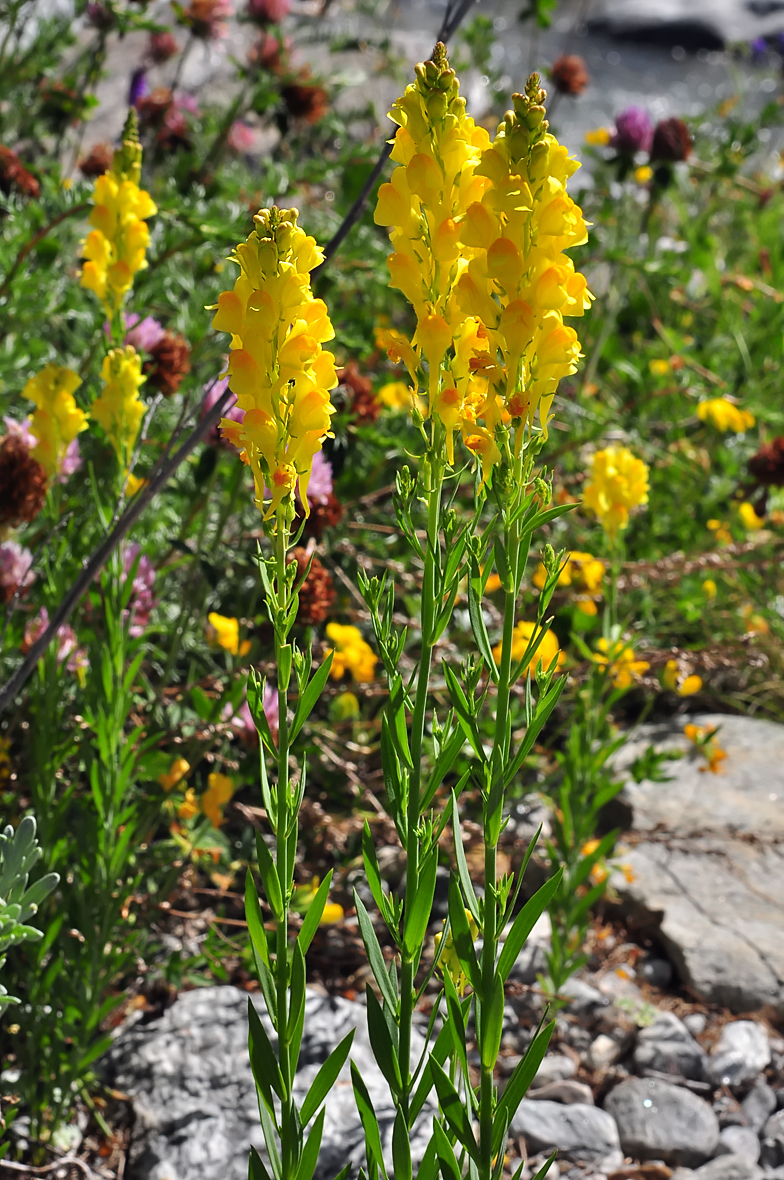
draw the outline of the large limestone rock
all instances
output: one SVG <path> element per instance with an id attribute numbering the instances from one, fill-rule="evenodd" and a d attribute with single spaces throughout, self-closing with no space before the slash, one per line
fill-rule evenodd
<path id="1" fill-rule="evenodd" d="M 652 743 L 656 749 L 680 749 L 684 756 L 680 761 L 665 763 L 670 782 L 628 782 L 623 793 L 633 812 L 631 848 L 625 855 L 635 878 L 630 883 L 618 873 L 614 880 L 630 919 L 654 928 L 684 982 L 702 997 L 743 1013 L 767 1006 L 784 1013 L 784 794 L 784 726 L 761 720 L 722 715 L 691 717 L 696 724 L 722 726 L 716 740 L 728 754 L 718 773 L 712 773 L 683 734 L 684 718 L 643 727 L 623 751 L 616 765 L 621 772 Z"/>

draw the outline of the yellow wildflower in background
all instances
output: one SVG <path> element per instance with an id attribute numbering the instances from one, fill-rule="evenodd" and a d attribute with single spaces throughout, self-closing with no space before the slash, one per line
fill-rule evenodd
<path id="1" fill-rule="evenodd" d="M 297 224 L 298 210 L 260 210 L 254 218 L 254 230 L 230 257 L 241 269 L 232 291 L 221 293 L 212 325 L 217 331 L 230 332 L 229 383 L 245 416 L 241 422 L 223 419 L 220 428 L 253 470 L 257 505 L 269 519 L 284 501 L 290 502 L 299 479 L 299 492 L 307 513 L 307 490 L 314 457 L 330 432 L 332 407 L 329 391 L 338 385 L 334 356 L 321 345 L 335 336 L 325 303 L 311 294 L 310 272 L 324 260 L 324 253 Z"/>
<path id="2" fill-rule="evenodd" d="M 609 144 L 611 137 L 611 131 L 603 127 L 590 130 L 585 133 L 585 143 L 591 146 L 605 146 Z"/>
<path id="3" fill-rule="evenodd" d="M 668 360 L 661 358 L 654 358 L 649 361 L 649 369 L 652 375 L 657 376 L 665 376 L 669 374 L 671 370 L 671 366 Z"/>
<path id="4" fill-rule="evenodd" d="M 585 506 L 595 512 L 609 537 L 614 539 L 619 531 L 626 528 L 629 522 L 629 510 L 648 503 L 648 469 L 645 463 L 634 455 L 628 448 L 620 446 L 610 446 L 595 453 L 593 457 L 591 479 L 585 490 L 584 499 Z"/>
<path id="5" fill-rule="evenodd" d="M 758 613 L 756 613 L 752 604 L 748 603 L 742 607 L 740 612 L 745 624 L 745 629 L 747 634 L 766 634 L 770 632 L 770 627 L 766 619 Z"/>
<path id="6" fill-rule="evenodd" d="M 717 594 L 717 587 L 716 583 L 713 579 L 707 578 L 702 583 L 702 590 L 708 600 L 712 600 L 716 598 Z"/>
<path id="7" fill-rule="evenodd" d="M 90 416 L 100 424 L 113 448 L 123 469 L 128 468 L 147 405 L 139 397 L 138 390 L 147 379 L 142 373 L 142 358 L 131 345 L 110 350 L 102 362 L 101 377 L 105 384 L 100 394 L 92 404 Z"/>
<path id="8" fill-rule="evenodd" d="M 732 542 L 732 535 L 730 531 L 728 522 L 715 519 L 711 519 L 707 521 L 707 527 L 714 535 L 717 542 L 722 545 L 729 544 Z"/>
<path id="9" fill-rule="evenodd" d="M 348 670 L 356 682 L 370 682 L 374 676 L 377 657 L 355 626 L 343 625 L 333 622 L 326 626 L 326 635 L 335 644 L 330 676 L 335 679 L 340 679 Z"/>
<path id="10" fill-rule="evenodd" d="M 240 643 L 239 636 L 239 622 L 237 618 L 223 616 L 215 612 L 209 612 L 208 617 L 208 638 L 212 643 L 216 644 L 234 656 L 245 656 L 251 648 L 251 642 L 247 639 Z"/>
<path id="11" fill-rule="evenodd" d="M 442 974 L 448 973 L 459 995 L 463 995 L 468 982 L 456 950 L 450 926 L 438 964 Z M 472 939 L 476 940 L 479 931 L 475 919 L 467 908 L 465 912 L 467 921 Z M 434 940 L 435 953 L 437 954 L 443 937 L 443 930 L 435 935 Z"/>
<path id="12" fill-rule="evenodd" d="M 558 579 L 558 586 L 569 586 L 578 591 L 574 599 L 575 605 L 587 615 L 593 616 L 597 614 L 596 599 L 603 597 L 601 587 L 606 568 L 604 563 L 589 553 L 575 551 L 570 553 Z M 534 585 L 541 590 L 544 586 L 548 576 L 544 564 L 540 562 L 532 579 Z"/>
<path id="13" fill-rule="evenodd" d="M 633 682 L 650 669 L 650 663 L 636 659 L 633 647 L 626 641 L 621 639 L 610 641 L 603 637 L 598 640 L 597 651 L 593 656 L 594 663 L 613 678 L 614 687 L 624 690 L 630 688 Z"/>
<path id="14" fill-rule="evenodd" d="M 717 744 L 715 738 L 718 731 L 717 727 L 709 727 L 699 726 L 693 723 L 689 723 L 684 726 L 684 734 L 694 745 L 699 753 L 705 758 L 707 765 L 700 768 L 701 772 L 707 770 L 713 773 L 718 773 L 721 769 L 721 764 L 727 757 L 726 751 Z"/>
<path id="15" fill-rule="evenodd" d="M 738 512 L 744 528 L 750 532 L 758 531 L 764 527 L 765 521 L 763 517 L 758 516 L 752 504 L 748 501 L 744 501 L 739 505 Z"/>
<path id="16" fill-rule="evenodd" d="M 187 820 L 194 818 L 199 812 L 199 804 L 194 789 L 190 786 L 186 791 L 184 799 L 177 809 L 177 814 L 180 819 Z"/>
<path id="17" fill-rule="evenodd" d="M 333 925 L 342 920 L 344 916 L 344 909 L 338 902 L 327 902 L 324 907 L 319 923 L 320 926 L 324 926 Z"/>
<path id="18" fill-rule="evenodd" d="M 378 390 L 377 399 L 383 406 L 395 411 L 401 411 L 410 409 L 412 402 L 412 395 L 410 387 L 404 381 L 393 381 L 385 384 Z"/>
<path id="19" fill-rule="evenodd" d="M 54 476 L 61 467 L 68 446 L 87 426 L 87 416 L 77 405 L 72 393 L 82 384 L 81 379 L 73 370 L 50 362 L 36 375 L 28 379 L 22 395 L 35 403 L 36 409 L 31 417 L 30 431 L 38 441 L 31 453 L 41 464 L 49 477 Z"/>
<path id="20" fill-rule="evenodd" d="M 549 668 L 555 658 L 557 660 L 557 668 L 561 667 L 567 658 L 561 649 L 557 638 L 551 628 L 545 634 L 532 661 L 535 667 L 541 662 L 545 671 Z M 539 629 L 535 623 L 528 622 L 523 620 L 517 623 L 514 629 L 513 636 L 511 657 L 513 662 L 521 660 L 525 653 L 532 635 Z M 493 648 L 493 656 L 497 663 L 501 660 L 502 644 L 500 643 Z"/>
<path id="21" fill-rule="evenodd" d="M 187 760 L 181 757 L 177 757 L 172 763 L 168 773 L 162 773 L 158 778 L 158 782 L 168 794 L 190 771 L 191 767 Z"/>
<path id="22" fill-rule="evenodd" d="M 661 675 L 662 686 L 667 690 L 675 692 L 682 697 L 694 695 L 702 689 L 703 683 L 701 677 L 695 674 L 689 674 L 682 671 L 678 661 L 670 658 L 665 665 Z"/>
<path id="23" fill-rule="evenodd" d="M 639 165 L 633 172 L 635 182 L 642 186 L 649 184 L 653 177 L 653 169 L 648 165 Z"/>
<path id="24" fill-rule="evenodd" d="M 749 412 L 742 409 L 724 397 L 702 400 L 697 407 L 697 416 L 701 421 L 709 422 L 717 429 L 722 432 L 730 431 L 741 434 L 755 425 L 755 417 Z"/>
<path id="25" fill-rule="evenodd" d="M 84 260 L 80 285 L 96 293 L 110 319 L 118 312 L 133 282 L 135 274 L 147 265 L 145 256 L 150 236 L 146 221 L 158 211 L 148 192 L 139 187 L 142 152 L 138 137 L 136 114 L 132 107 L 124 129 L 122 146 L 114 153 L 112 168 L 96 179 L 93 196 L 93 208 L 89 220 L 93 228 L 83 246 Z"/>
<path id="26" fill-rule="evenodd" d="M 200 799 L 200 804 L 202 812 L 210 821 L 215 829 L 219 829 L 223 821 L 223 809 L 234 793 L 234 784 L 231 778 L 216 771 L 208 775 L 208 787 Z"/>

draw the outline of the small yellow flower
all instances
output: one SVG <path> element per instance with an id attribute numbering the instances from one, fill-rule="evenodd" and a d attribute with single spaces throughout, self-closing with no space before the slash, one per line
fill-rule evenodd
<path id="1" fill-rule="evenodd" d="M 731 544 L 732 540 L 732 535 L 729 528 L 729 522 L 716 519 L 710 519 L 707 523 L 707 527 L 714 535 L 717 542 L 721 545 Z"/>
<path id="2" fill-rule="evenodd" d="M 684 734 L 695 746 L 699 753 L 705 758 L 707 766 L 699 768 L 703 771 L 707 770 L 713 773 L 718 773 L 721 769 L 721 763 L 727 758 L 727 754 L 714 739 L 718 731 L 715 727 L 707 727 L 699 726 L 693 723 L 688 723 L 684 728 Z"/>
<path id="3" fill-rule="evenodd" d="M 703 682 L 700 676 L 695 673 L 685 677 L 677 690 L 680 696 L 685 697 L 693 695 L 702 690 Z"/>
<path id="4" fill-rule="evenodd" d="M 557 668 L 561 667 L 567 658 L 561 649 L 557 638 L 551 628 L 544 636 L 534 656 L 534 667 L 541 661 L 545 672 L 557 657 Z M 512 662 L 519 661 L 524 655 L 531 637 L 538 629 L 535 623 L 520 620 L 515 627 L 513 635 L 512 650 Z M 493 654 L 496 662 L 500 662 L 502 651 L 502 644 L 500 643 L 493 648 Z"/>
<path id="5" fill-rule="evenodd" d="M 752 604 L 746 604 L 741 610 L 741 615 L 745 622 L 745 628 L 747 633 L 767 634 L 770 629 L 769 624 L 763 616 L 755 612 Z"/>
<path id="6" fill-rule="evenodd" d="M 210 612 L 208 616 L 208 638 L 212 643 L 216 644 L 231 654 L 243 656 L 250 650 L 251 644 L 249 640 L 245 640 L 240 645 L 239 636 L 239 622 L 237 618 L 223 616 L 215 612 Z"/>
<path id="7" fill-rule="evenodd" d="M 672 659 L 667 661 L 661 676 L 661 683 L 664 688 L 674 692 L 683 697 L 694 695 L 701 690 L 703 683 L 701 678 L 695 674 L 683 675 L 677 660 Z"/>
<path id="8" fill-rule="evenodd" d="M 199 812 L 199 804 L 194 789 L 190 787 L 186 791 L 184 800 L 179 806 L 177 810 L 178 818 L 185 820 L 193 819 Z"/>
<path id="9" fill-rule="evenodd" d="M 344 909 L 339 903 L 333 902 L 327 902 L 324 908 L 319 924 L 321 926 L 332 925 L 342 920 L 344 916 Z"/>
<path id="10" fill-rule="evenodd" d="M 608 535 L 611 539 L 628 526 L 630 509 L 648 503 L 648 467 L 626 447 L 610 446 L 595 453 L 592 462 L 591 482 L 586 486 L 584 500 L 585 506 L 595 512 Z"/>
<path id="11" fill-rule="evenodd" d="M 649 361 L 649 369 L 652 375 L 657 376 L 666 376 L 671 370 L 671 366 L 668 360 L 661 358 L 655 358 Z"/>
<path id="12" fill-rule="evenodd" d="M 752 504 L 747 501 L 743 501 L 739 506 L 738 510 L 741 521 L 745 529 L 750 532 L 758 531 L 763 528 L 765 523 L 764 518 L 758 516 Z"/>
<path id="13" fill-rule="evenodd" d="M 712 600 L 716 598 L 717 594 L 717 587 L 716 583 L 713 579 L 707 578 L 702 583 L 702 590 L 708 600 Z"/>
<path id="14" fill-rule="evenodd" d="M 168 773 L 162 773 L 158 778 L 158 782 L 168 794 L 190 771 L 191 767 L 187 760 L 181 757 L 174 759 Z"/>
<path id="15" fill-rule="evenodd" d="M 140 478 L 129 472 L 126 478 L 126 494 L 128 498 L 132 498 L 143 488 L 148 485 L 149 480 Z"/>
<path id="16" fill-rule="evenodd" d="M 331 623 L 326 626 L 326 633 L 335 645 L 330 675 L 333 679 L 340 679 L 348 670 L 356 682 L 365 683 L 373 680 L 377 658 L 373 651 L 363 638 L 359 630 L 354 626 Z"/>
<path id="17" fill-rule="evenodd" d="M 602 127 L 587 131 L 585 135 L 585 143 L 591 146 L 605 146 L 609 144 L 611 136 L 610 130 Z"/>
<path id="18" fill-rule="evenodd" d="M 647 165 L 640 165 L 634 171 L 634 178 L 636 183 L 642 186 L 649 184 L 653 177 L 653 169 Z"/>
<path id="19" fill-rule="evenodd" d="M 633 681 L 649 670 L 650 664 L 643 660 L 636 660 L 632 645 L 621 639 L 611 642 L 603 637 L 598 640 L 598 650 L 593 657 L 595 664 L 613 678 L 614 687 L 625 690 L 631 687 Z"/>
<path id="20" fill-rule="evenodd" d="M 394 411 L 408 411 L 412 403 L 412 393 L 410 388 L 404 381 L 393 381 L 385 384 L 377 392 L 377 400 L 386 407 Z"/>
<path id="21" fill-rule="evenodd" d="M 709 422 L 718 430 L 723 433 L 729 430 L 735 433 L 742 433 L 754 426 L 756 418 L 749 412 L 742 409 L 725 397 L 702 400 L 697 407 L 697 416 L 702 421 Z"/>
<path id="22" fill-rule="evenodd" d="M 216 829 L 220 828 L 223 821 L 223 809 L 225 805 L 231 798 L 234 792 L 234 784 L 231 778 L 219 773 L 214 772 L 209 774 L 207 791 L 201 796 L 200 803 L 202 811 Z"/>
<path id="23" fill-rule="evenodd" d="M 459 995 L 463 995 L 468 982 L 459 959 L 454 943 L 450 927 L 439 962 L 439 968 L 442 973 L 447 972 L 452 980 Z M 478 933 L 478 927 L 470 911 L 466 908 L 465 913 L 472 939 L 476 940 Z M 443 936 L 443 931 L 436 934 L 434 940 L 435 952 L 437 955 Z"/>

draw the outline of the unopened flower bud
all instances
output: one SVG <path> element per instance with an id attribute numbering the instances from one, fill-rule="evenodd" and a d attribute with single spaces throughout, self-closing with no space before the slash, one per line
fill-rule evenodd
<path id="1" fill-rule="evenodd" d="M 552 575 L 556 573 L 558 566 L 558 561 L 553 547 L 550 543 L 546 543 L 542 551 L 541 559 L 546 571 L 548 575 Z"/>
<path id="2" fill-rule="evenodd" d="M 533 482 L 534 492 L 540 500 L 545 507 L 551 502 L 552 494 L 552 488 L 550 482 L 538 476 Z"/>

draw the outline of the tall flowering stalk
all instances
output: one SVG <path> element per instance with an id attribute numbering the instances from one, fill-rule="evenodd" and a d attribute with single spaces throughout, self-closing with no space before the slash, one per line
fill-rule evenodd
<path id="1" fill-rule="evenodd" d="M 323 1102 L 348 1055 L 352 1036 L 345 1038 L 321 1069 L 301 1107 L 295 1103 L 293 1089 L 303 1028 L 305 995 L 305 955 L 325 909 L 332 872 L 317 890 L 297 937 L 290 943 L 289 933 L 299 812 L 305 788 L 305 769 L 293 783 L 290 776 L 290 748 L 321 693 L 330 670 L 331 654 L 312 675 L 310 655 L 288 640 L 298 609 L 297 562 L 289 560 L 297 484 L 307 512 L 307 489 L 314 458 L 327 436 L 332 412 L 329 391 L 337 385 L 333 355 L 320 346 L 334 335 L 325 304 L 312 296 L 309 272 L 324 259 L 320 248 L 297 225 L 297 211 L 273 209 L 257 213 L 253 231 L 231 258 L 241 269 L 233 290 L 221 294 L 212 325 L 231 334 L 228 377 L 243 416 L 223 419 L 221 429 L 253 471 L 257 501 L 274 552 L 268 559 L 259 554 L 259 566 L 274 634 L 278 681 L 278 731 L 274 738 L 263 706 L 267 686 L 252 672 L 247 698 L 263 744 L 261 766 L 263 800 L 274 839 L 274 853 L 261 836 L 257 841 L 259 867 L 266 899 L 275 920 L 275 934 L 268 942 L 252 877 L 247 875 L 246 910 L 261 987 L 277 1041 L 275 1048 L 253 1006 L 249 1003 L 250 1049 L 265 1141 L 276 1180 L 311 1176 L 319 1150 L 324 1118 Z M 253 1180 L 269 1175 L 256 1150 L 251 1153 L 250 1174 Z M 299 691 L 292 716 L 288 707 L 292 671 Z"/>

